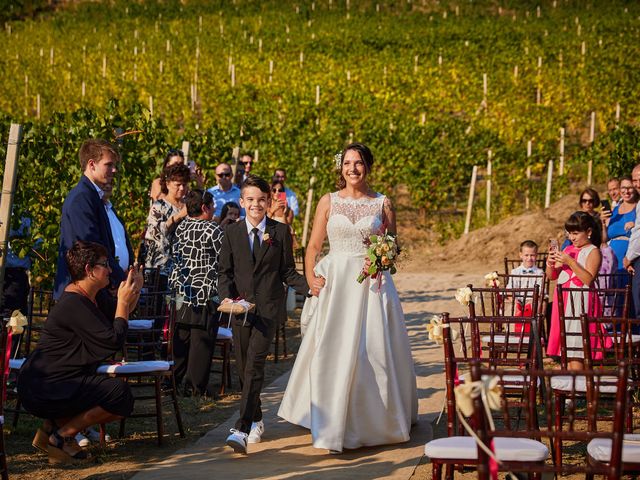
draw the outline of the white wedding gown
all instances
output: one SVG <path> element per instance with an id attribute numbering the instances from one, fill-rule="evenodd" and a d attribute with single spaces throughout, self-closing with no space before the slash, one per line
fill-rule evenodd
<path id="1" fill-rule="evenodd" d="M 417 395 L 415 374 L 409 341 L 399 298 L 390 274 L 385 271 L 380 282 L 368 278 L 360 285 L 356 280 L 364 264 L 366 248 L 362 237 L 381 230 L 384 195 L 378 194 L 376 198 L 342 199 L 335 191 L 331 196 L 331 209 L 327 226 L 330 251 L 314 268 L 327 281 L 319 296 L 308 299 L 303 313 L 310 318 L 278 415 L 287 421 L 311 429 L 314 447 L 332 450 L 404 442 L 408 440 L 411 426 L 417 419 Z"/>

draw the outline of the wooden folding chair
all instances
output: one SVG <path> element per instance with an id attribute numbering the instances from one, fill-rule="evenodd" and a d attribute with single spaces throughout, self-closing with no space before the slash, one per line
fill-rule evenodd
<path id="1" fill-rule="evenodd" d="M 615 371 L 587 370 L 531 370 L 526 383 L 528 402 L 527 417 L 538 420 L 524 423 L 530 426 L 524 429 L 513 429 L 513 407 L 520 409 L 520 404 L 514 406 L 504 389 L 490 389 L 494 381 L 498 384 L 512 372 L 487 369 L 476 363 L 471 366 L 472 379 L 484 393 L 473 398 L 475 427 L 480 442 L 488 447 L 493 446 L 496 462 L 490 466 L 490 455 L 478 446 L 478 479 L 489 480 L 491 468 L 504 471 L 529 473 L 530 478 L 541 478 L 542 473 L 551 473 L 563 475 L 582 473 L 589 477 L 595 474 L 605 475 L 609 479 L 620 478 L 622 446 L 628 367 L 622 362 Z M 584 443 L 588 452 L 593 442 L 611 446 L 611 453 L 608 463 L 598 461 L 588 453 L 584 460 L 575 463 L 564 462 L 560 457 L 548 458 L 553 444 L 567 441 Z M 544 400 L 540 406 L 535 400 L 536 384 L 552 385 L 558 376 L 569 378 L 568 396 L 571 400 L 565 407 L 568 421 L 562 429 L 558 424 L 559 420 L 550 406 L 557 403 L 556 390 L 552 388 L 545 389 Z M 611 388 L 616 390 L 613 404 L 601 394 Z M 587 392 L 586 402 L 577 401 L 582 390 Z M 490 397 L 495 411 L 487 401 Z M 603 420 L 603 412 L 608 417 Z"/>
<path id="2" fill-rule="evenodd" d="M 9 363 L 11 375 L 15 376 L 28 356 L 37 344 L 46 319 L 49 312 L 55 303 L 53 299 L 53 292 L 49 290 L 31 287 L 28 295 L 27 314 L 27 324 L 17 343 L 15 350 L 12 354 Z M 5 407 L 5 412 L 14 414 L 12 424 L 15 429 L 18 424 L 20 414 L 28 414 L 22 407 L 15 388 L 7 388 L 7 400 L 14 400 L 13 407 Z"/>
<path id="3" fill-rule="evenodd" d="M 6 324 L 3 319 L 0 322 L 0 373 L 2 377 L 0 392 L 0 478 L 3 480 L 8 480 L 9 477 L 8 472 L 4 432 L 4 411 L 5 397 L 7 390 L 7 379 L 9 372 L 9 366 L 7 363 L 7 354 L 11 347 L 10 336 Z"/>
<path id="4" fill-rule="evenodd" d="M 482 361 L 487 368 L 493 369 L 511 366 L 511 376 L 504 379 L 506 388 L 508 388 L 513 398 L 520 398 L 523 408 L 527 407 L 526 399 L 522 393 L 528 369 L 537 366 L 535 347 L 522 341 L 515 345 L 510 345 L 509 352 L 502 351 L 492 353 L 487 350 L 487 345 L 481 341 L 481 331 L 491 328 L 492 319 L 485 317 L 481 322 L 474 318 L 451 318 L 445 312 L 442 316 L 442 333 L 445 363 L 446 393 L 447 437 L 432 440 L 425 445 L 425 455 L 430 458 L 433 465 L 433 479 L 440 479 L 442 471 L 442 465 L 446 465 L 446 478 L 452 478 L 454 469 L 475 466 L 478 460 L 475 441 L 466 433 L 456 411 L 455 387 L 470 380 L 469 365 L 475 361 Z M 499 317 L 499 321 L 508 323 L 512 321 L 527 322 L 532 330 L 537 329 L 537 317 L 530 317 L 523 319 L 519 317 L 509 318 Z M 452 331 L 456 332 L 460 340 L 453 341 Z M 519 337 L 524 338 L 523 330 Z"/>
<path id="5" fill-rule="evenodd" d="M 139 307 L 142 311 L 142 316 L 149 316 L 151 311 L 156 311 L 161 300 L 165 304 L 165 312 L 161 328 L 157 328 L 157 323 L 153 319 L 155 326 L 149 337 L 144 337 L 139 341 L 134 341 L 126 344 L 123 361 L 110 364 L 101 365 L 98 369 L 98 373 L 125 379 L 133 389 L 142 391 L 153 387 L 153 394 L 144 393 L 139 395 L 134 395 L 136 401 L 155 400 L 155 410 L 151 413 L 133 413 L 130 418 L 151 417 L 156 417 L 158 445 L 162 444 L 164 433 L 163 410 L 163 404 L 167 401 L 172 404 L 177 425 L 181 437 L 185 436 L 177 398 L 172 348 L 176 314 L 175 299 L 171 291 L 145 293 L 140 296 Z M 128 354 L 133 351 L 144 356 L 145 360 L 128 361 Z M 119 436 L 124 436 L 125 426 L 125 419 L 121 419 Z"/>
<path id="6" fill-rule="evenodd" d="M 538 312 L 539 307 L 540 289 L 538 285 L 533 285 L 528 288 L 507 288 L 503 286 L 497 287 L 474 287 L 471 283 L 467 286 L 472 290 L 472 297 L 469 303 L 469 315 L 472 317 L 484 316 L 493 317 L 503 316 L 514 317 L 522 316 L 522 306 L 530 304 L 533 312 Z"/>

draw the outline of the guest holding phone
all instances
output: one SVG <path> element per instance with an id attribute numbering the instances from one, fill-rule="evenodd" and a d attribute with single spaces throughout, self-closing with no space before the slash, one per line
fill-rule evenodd
<path id="1" fill-rule="evenodd" d="M 608 243 L 614 251 L 617 259 L 617 271 L 624 271 L 623 261 L 629 245 L 629 239 L 631 235 L 631 231 L 635 224 L 636 214 L 636 206 L 639 196 L 634 187 L 631 177 L 624 177 L 620 179 L 620 185 L 621 199 L 617 206 L 611 211 L 603 209 L 601 213 L 601 217 L 603 228 L 603 242 L 608 240 Z"/>
<path id="2" fill-rule="evenodd" d="M 585 212 L 574 212 L 565 223 L 565 228 L 571 244 L 562 250 L 557 249 L 557 245 L 550 241 L 546 270 L 547 277 L 555 281 L 564 288 L 582 288 L 583 292 L 572 292 L 573 301 L 569 301 L 567 291 L 563 292 L 565 309 L 572 319 L 565 322 L 565 330 L 575 332 L 580 330 L 580 323 L 577 319 L 583 313 L 592 316 L 598 316 L 601 312 L 601 307 L 599 299 L 595 292 L 588 290 L 593 284 L 599 269 L 602 259 L 599 247 L 601 242 L 600 231 L 592 215 Z M 561 318 L 558 299 L 558 290 L 556 289 L 554 296 L 547 352 L 551 356 L 560 356 L 560 324 Z M 580 344 L 579 336 L 570 336 L 566 338 L 567 346 L 571 348 L 571 355 L 577 355 L 576 349 Z M 577 356 L 573 356 L 569 358 L 568 369 L 581 369 L 583 365 L 583 359 Z M 585 310 L 577 312 L 584 304 Z M 582 294 L 587 297 L 581 299 Z"/>
<path id="3" fill-rule="evenodd" d="M 294 213 L 287 203 L 286 194 L 283 182 L 279 180 L 274 180 L 271 185 L 272 199 L 271 206 L 269 207 L 268 216 L 274 220 L 289 225 L 293 224 Z"/>

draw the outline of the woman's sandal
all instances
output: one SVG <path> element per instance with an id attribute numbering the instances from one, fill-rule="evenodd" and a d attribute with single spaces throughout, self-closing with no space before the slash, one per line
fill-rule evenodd
<path id="1" fill-rule="evenodd" d="M 32 445 L 39 450 L 45 453 L 49 452 L 48 451 L 49 437 L 53 431 L 55 427 L 55 423 L 51 420 L 46 419 L 43 423 L 42 426 L 38 429 L 32 441 Z"/>
<path id="2" fill-rule="evenodd" d="M 91 456 L 78 445 L 74 437 L 64 437 L 59 434 L 57 430 L 54 430 L 49 437 L 47 446 L 47 450 L 49 455 L 49 463 L 54 464 L 62 464 L 71 463 L 88 460 Z M 63 448 L 66 447 L 74 452 L 73 455 Z"/>

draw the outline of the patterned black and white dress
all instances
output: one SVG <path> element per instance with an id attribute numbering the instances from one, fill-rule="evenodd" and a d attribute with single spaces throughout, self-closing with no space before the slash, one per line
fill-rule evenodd
<path id="1" fill-rule="evenodd" d="M 175 230 L 175 240 L 172 258 L 173 267 L 170 277 L 170 283 L 184 303 L 191 306 L 206 306 L 207 302 L 217 296 L 217 268 L 223 233 L 222 229 L 213 221 L 197 219 L 187 217 Z"/>
<path id="2" fill-rule="evenodd" d="M 148 216 L 144 242 L 147 250 L 145 261 L 145 268 L 155 268 L 160 267 L 160 271 L 162 275 L 169 275 L 171 270 L 172 245 L 175 241 L 176 225 L 174 222 L 169 228 L 167 225 L 169 218 L 180 212 L 180 209 L 164 199 L 161 199 L 152 203 Z"/>

